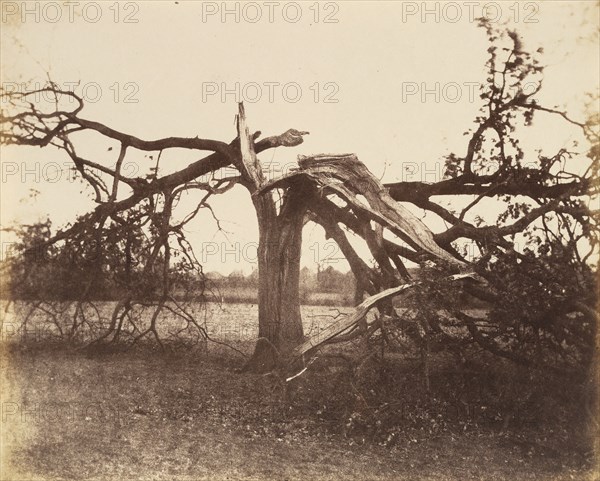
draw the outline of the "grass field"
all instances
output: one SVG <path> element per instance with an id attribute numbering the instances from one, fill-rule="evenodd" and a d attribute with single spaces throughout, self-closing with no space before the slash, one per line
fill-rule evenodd
<path id="1" fill-rule="evenodd" d="M 234 372 L 236 363 L 192 354 L 170 355 L 141 351 L 88 355 L 51 350 L 4 351 L 2 361 L 2 480 L 244 480 L 551 480 L 594 479 L 593 474 L 580 466 L 568 454 L 533 452 L 507 437 L 485 432 L 435 436 L 416 442 L 408 440 L 391 449 L 359 444 L 320 425 L 316 419 L 289 417 L 280 411 L 265 377 Z"/>
<path id="2" fill-rule="evenodd" d="M 223 303 L 194 303 L 189 307 L 189 311 L 206 331 L 210 337 L 233 344 L 256 340 L 258 336 L 258 307 L 256 303 L 240 302 L 231 304 Z M 24 320 L 31 311 L 31 303 L 19 301 L 8 304 L 4 300 L 0 305 L 0 338 L 5 341 L 30 341 L 43 343 L 49 338 L 60 334 L 56 324 L 61 326 L 62 332 L 67 332 L 71 323 L 75 304 L 66 302 L 55 310 L 64 310 L 53 320 L 49 315 L 45 305 L 40 306 L 29 319 L 26 329 L 22 329 Z M 335 321 L 336 317 L 352 311 L 351 307 L 334 307 L 319 305 L 303 305 L 302 312 L 305 334 L 310 336 L 319 332 Z M 85 305 L 86 317 L 96 325 L 105 328 L 109 325 L 115 302 L 96 301 L 93 308 Z M 167 339 L 182 328 L 185 324 L 181 319 L 177 319 L 171 311 L 164 309 L 157 321 L 158 331 L 162 338 Z M 137 325 L 140 330 L 147 328 L 153 309 L 148 307 L 145 312 L 136 311 L 141 315 Z"/>
<path id="3" fill-rule="evenodd" d="M 164 352 L 145 346 L 125 351 L 77 351 L 38 342 L 31 344 L 1 342 L 1 453 L 0 480 L 68 480 L 127 481 L 140 480 L 274 480 L 417 480 L 513 480 L 598 480 L 598 476 L 576 446 L 550 430 L 536 432 L 536 441 L 529 442 L 527 436 L 487 426 L 439 431 L 407 430 L 391 447 L 348 433 L 323 413 L 311 392 L 329 389 L 336 391 L 330 371 L 308 373 L 298 380 L 294 403 L 285 401 L 272 377 L 237 372 L 242 362 L 241 356 L 218 345 L 184 351 Z M 235 304 L 213 312 L 206 322 L 228 327 L 218 335 L 243 332 L 243 326 L 255 328 L 254 306 Z M 305 307 L 306 330 L 323 328 L 338 313 L 327 308 Z M 252 348 L 252 339 L 231 339 L 246 353 Z"/>

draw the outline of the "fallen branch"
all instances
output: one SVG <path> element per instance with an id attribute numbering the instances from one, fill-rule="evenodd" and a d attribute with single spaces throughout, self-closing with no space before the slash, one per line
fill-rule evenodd
<path id="1" fill-rule="evenodd" d="M 352 327 L 365 317 L 369 310 L 382 301 L 410 288 L 420 285 L 423 282 L 413 282 L 400 285 L 383 291 L 366 299 L 356 307 L 354 313 L 329 326 L 322 331 L 311 337 L 293 350 L 292 357 L 294 360 L 319 346 Z M 473 272 L 452 275 L 448 279 L 452 281 L 465 278 L 481 279 Z"/>

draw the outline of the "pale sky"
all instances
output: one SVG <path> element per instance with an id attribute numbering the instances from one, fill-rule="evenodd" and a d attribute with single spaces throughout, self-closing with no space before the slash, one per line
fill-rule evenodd
<path id="1" fill-rule="evenodd" d="M 278 148 L 261 154 L 262 161 L 274 164 L 273 175 L 294 164 L 297 154 L 354 153 L 383 181 L 441 179 L 444 154 L 464 155 L 467 139 L 461 134 L 472 126 L 479 107 L 476 85 L 485 80 L 486 36 L 472 19 L 485 13 L 517 29 L 528 51 L 544 47 L 545 86 L 538 98 L 550 107 L 567 108 L 576 119 L 584 120 L 585 92 L 597 92 L 600 72 L 598 38 L 589 36 L 599 27 L 597 2 L 244 2 L 85 2 L 2 2 L 1 45 L 2 84 L 7 88 L 28 81 L 44 85 L 48 73 L 53 81 L 68 89 L 78 82 L 77 91 L 89 100 L 81 115 L 145 139 L 178 136 L 212 138 L 230 142 L 235 136 L 234 118 L 237 100 L 244 100 L 250 128 L 271 136 L 292 128 L 310 131 L 303 144 L 293 149 Z M 66 171 L 59 176 L 56 169 L 68 162 L 65 154 L 49 149 L 2 147 L 2 227 L 51 217 L 56 229 L 92 207 L 88 189 L 80 195 L 81 183 L 71 181 Z M 189 225 L 189 237 L 208 271 L 252 270 L 257 232 L 255 214 L 248 195 L 242 187 L 238 187 L 212 202 L 227 234 L 218 231 L 208 212 Z M 581 138 L 578 132 L 560 121 L 540 116 L 526 137 L 526 145 L 550 153 Z M 325 242 L 320 228 L 310 225 L 305 230 L 303 264 L 315 268 L 314 260 L 339 256 L 331 243 Z M 76 145 L 85 157 L 114 166 L 118 150 L 106 151 L 113 144 L 89 135 Z M 165 174 L 201 157 L 196 152 L 164 152 L 159 173 Z M 126 159 L 126 173 L 143 175 L 155 164 L 143 153 Z M 343 260 L 332 265 L 341 270 L 348 270 Z M 27 199 L 31 188 L 41 192 L 33 199 Z M 194 204 L 182 202 L 182 216 Z M 436 230 L 435 219 L 424 218 Z M 3 243 L 11 239 L 2 233 Z"/>

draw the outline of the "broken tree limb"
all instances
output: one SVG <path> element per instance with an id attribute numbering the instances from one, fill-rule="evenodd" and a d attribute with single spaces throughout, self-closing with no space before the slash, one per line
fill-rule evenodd
<path id="1" fill-rule="evenodd" d="M 354 154 L 333 155 L 323 154 L 309 157 L 298 157 L 299 169 L 289 175 L 263 185 L 256 194 L 263 194 L 279 187 L 292 187 L 303 181 L 311 183 L 322 192 L 332 192 L 349 204 L 352 209 L 388 228 L 411 245 L 424 251 L 447 264 L 464 271 L 468 265 L 459 260 L 437 244 L 431 231 L 419 218 L 392 198 L 386 189 Z M 363 196 L 367 202 L 362 202 L 359 196 Z"/>
<path id="2" fill-rule="evenodd" d="M 311 337 L 294 349 L 292 355 L 292 359 L 296 359 L 352 327 L 365 317 L 371 308 L 384 300 L 394 296 L 405 290 L 415 287 L 423 283 L 421 282 L 413 282 L 400 285 L 383 291 L 366 299 L 356 307 L 353 314 L 334 323 L 322 331 Z M 464 273 L 452 275 L 447 279 L 452 281 L 460 279 L 469 278 L 480 279 L 475 272 Z"/>
<path id="3" fill-rule="evenodd" d="M 238 103 L 237 125 L 241 156 L 239 167 L 243 176 L 257 188 L 263 183 L 264 178 L 260 164 L 257 159 L 254 147 L 254 143 L 248 128 L 243 103 Z"/>

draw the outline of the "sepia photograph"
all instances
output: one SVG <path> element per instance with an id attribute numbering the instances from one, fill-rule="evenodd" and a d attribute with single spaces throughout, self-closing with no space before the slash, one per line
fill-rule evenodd
<path id="1" fill-rule="evenodd" d="M 600 0 L 398 1 L 173 1 L 0 1 L 0 481 L 600 481 L 600 333 Z"/>

